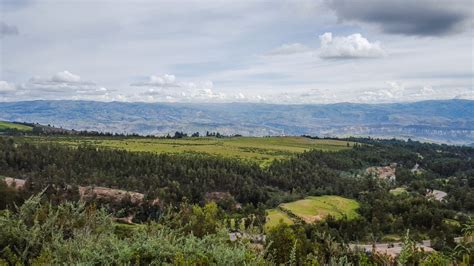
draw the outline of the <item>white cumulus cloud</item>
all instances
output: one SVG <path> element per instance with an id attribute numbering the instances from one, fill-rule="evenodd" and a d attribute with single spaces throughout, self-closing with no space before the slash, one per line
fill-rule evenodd
<path id="1" fill-rule="evenodd" d="M 81 99 L 104 100 L 108 100 L 112 92 L 104 87 L 97 86 L 94 82 L 82 80 L 80 76 L 65 70 L 56 73 L 48 78 L 37 76 L 32 77 L 27 81 L 23 83 L 14 84 L 4 81 L 0 81 L 0 94 L 3 94 L 3 97 L 11 98 L 13 96 L 17 99 L 21 100 L 44 99 Z"/>
<path id="2" fill-rule="evenodd" d="M 66 70 L 64 71 L 59 72 L 52 76 L 51 81 L 56 82 L 60 82 L 77 83 L 81 81 L 81 77 Z"/>
<path id="3" fill-rule="evenodd" d="M 149 76 L 147 81 L 142 82 L 138 82 L 130 84 L 133 86 L 159 87 L 176 87 L 180 86 L 176 83 L 176 77 L 173 75 L 167 74 L 165 74 L 160 76 L 156 75 Z"/>
<path id="4" fill-rule="evenodd" d="M 5 81 L 1 81 L 0 79 L 0 94 L 6 94 L 11 93 L 17 90 L 14 84 L 9 83 Z"/>
<path id="5" fill-rule="evenodd" d="M 319 36 L 321 46 L 320 49 L 320 54 L 319 54 L 321 58 L 372 58 L 384 56 L 386 54 L 379 42 L 371 42 L 364 38 L 361 34 L 357 33 L 347 36 L 339 36 L 333 37 L 332 32 L 327 32 Z"/>

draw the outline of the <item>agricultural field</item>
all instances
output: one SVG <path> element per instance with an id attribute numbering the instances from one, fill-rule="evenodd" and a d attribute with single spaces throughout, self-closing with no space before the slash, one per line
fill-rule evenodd
<path id="1" fill-rule="evenodd" d="M 294 154 L 303 152 L 308 150 L 315 149 L 326 151 L 336 151 L 344 149 L 350 149 L 354 143 L 345 141 L 321 139 L 312 139 L 301 137 L 236 137 L 222 138 L 206 137 L 174 139 L 154 138 L 126 138 L 63 136 L 33 137 L 21 138 L 24 140 L 40 143 L 52 142 L 76 147 L 81 144 L 85 144 L 116 149 L 123 149 L 136 152 L 173 153 L 204 153 L 221 156 L 237 158 L 256 162 L 263 166 L 268 165 L 273 159 L 284 159 Z"/>
<path id="2" fill-rule="evenodd" d="M 330 215 L 338 219 L 345 216 L 349 219 L 353 219 L 358 217 L 357 209 L 359 208 L 359 203 L 355 200 L 344 198 L 339 196 L 325 195 L 326 196 L 311 197 L 307 197 L 304 199 L 288 203 L 282 204 L 278 207 L 282 210 L 274 209 L 268 210 L 266 228 L 270 228 L 275 225 L 281 220 L 285 223 L 291 224 L 294 222 L 292 218 L 284 212 L 288 212 L 294 215 L 306 223 L 313 223 L 324 219 Z M 287 222 L 289 218 L 291 222 Z"/>
<path id="3" fill-rule="evenodd" d="M 15 129 L 19 131 L 24 131 L 29 132 L 27 131 L 32 131 L 33 127 L 21 124 L 15 123 L 10 122 L 0 121 L 0 131 L 5 130 L 11 129 Z"/>

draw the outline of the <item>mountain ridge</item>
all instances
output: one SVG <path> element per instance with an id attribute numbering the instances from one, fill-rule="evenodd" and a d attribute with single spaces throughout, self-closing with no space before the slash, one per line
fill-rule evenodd
<path id="1" fill-rule="evenodd" d="M 474 101 L 470 100 L 452 99 L 454 100 L 431 100 L 418 102 L 370 104 L 352 103 L 314 104 L 225 103 L 164 103 L 79 101 L 69 100 L 43 100 L 0 103 L 0 120 L 23 122 L 37 122 L 41 124 L 50 124 L 61 127 L 79 130 L 93 130 L 125 133 L 156 134 L 161 135 L 176 131 L 193 132 L 218 131 L 225 134 L 239 134 L 252 136 L 283 135 L 354 136 L 395 137 L 456 144 L 467 144 L 474 143 Z"/>

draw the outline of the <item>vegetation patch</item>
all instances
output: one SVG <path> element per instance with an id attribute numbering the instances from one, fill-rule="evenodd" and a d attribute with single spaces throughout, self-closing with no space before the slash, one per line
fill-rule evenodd
<path id="1" fill-rule="evenodd" d="M 345 198 L 338 196 L 321 196 L 317 197 L 308 197 L 304 199 L 288 203 L 283 203 L 280 207 L 292 213 L 300 218 L 307 223 L 311 223 L 323 220 L 325 218 L 330 215 L 338 219 L 345 217 L 349 219 L 353 219 L 358 217 L 357 209 L 359 208 L 359 203 L 354 200 Z"/>
<path id="2" fill-rule="evenodd" d="M 103 137 L 63 136 L 49 136 L 47 137 L 29 137 L 28 140 L 37 143 L 51 142 L 76 147 L 82 144 L 117 149 L 122 149 L 135 152 L 174 153 L 204 153 L 214 155 L 241 159 L 256 162 L 262 166 L 266 166 L 276 159 L 284 159 L 294 154 L 301 153 L 312 149 L 326 151 L 337 151 L 351 148 L 354 144 L 354 142 L 336 140 L 320 139 L 312 139 L 301 137 L 228 137 L 224 138 L 206 137 L 190 137 L 178 139 L 152 138 Z"/>
<path id="3" fill-rule="evenodd" d="M 397 196 L 408 193 L 407 189 L 404 187 L 396 187 L 398 188 L 393 189 L 392 188 L 389 192 L 393 195 Z"/>
<path id="4" fill-rule="evenodd" d="M 0 121 L 0 131 L 11 130 L 15 130 L 25 132 L 29 132 L 33 130 L 33 127 L 17 123 L 8 122 L 4 121 Z"/>
<path id="5" fill-rule="evenodd" d="M 265 226 L 265 229 L 269 230 L 267 229 L 274 227 L 280 223 L 284 223 L 290 225 L 294 224 L 294 221 L 284 212 L 278 209 L 269 209 L 271 210 L 267 210 L 267 214 Z"/>
<path id="6" fill-rule="evenodd" d="M 359 204 L 357 201 L 338 196 L 326 195 L 327 196 L 308 197 L 304 199 L 282 204 L 278 208 L 267 210 L 267 215 L 265 227 L 266 230 L 276 226 L 281 222 L 289 225 L 300 222 L 311 223 L 323 220 L 330 215 L 336 219 L 340 219 L 344 217 L 348 219 L 354 219 L 358 217 L 357 209 L 359 208 Z"/>

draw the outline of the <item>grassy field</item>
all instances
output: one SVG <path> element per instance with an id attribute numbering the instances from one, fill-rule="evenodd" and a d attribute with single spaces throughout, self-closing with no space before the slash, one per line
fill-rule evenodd
<path id="1" fill-rule="evenodd" d="M 20 124 L 8 122 L 2 121 L 0 121 L 0 132 L 1 130 L 12 129 L 16 129 L 20 131 L 32 131 L 33 128 L 30 126 L 28 126 Z"/>
<path id="2" fill-rule="evenodd" d="M 283 211 L 288 212 L 300 218 L 307 223 L 313 223 L 322 220 L 330 215 L 336 218 L 341 218 L 345 216 L 349 219 L 353 219 L 358 217 L 357 209 L 359 208 L 359 203 L 355 200 L 344 198 L 339 196 L 335 196 L 325 195 L 327 196 L 310 197 L 300 200 L 282 204 L 278 207 L 284 210 L 284 211 L 278 209 L 272 209 L 267 211 L 267 221 L 264 228 L 268 229 L 278 224 L 281 220 L 285 223 L 290 224 L 294 223 L 293 219 Z"/>
<path id="3" fill-rule="evenodd" d="M 288 203 L 282 204 L 281 208 L 291 212 L 305 221 L 305 222 L 310 223 L 321 220 L 330 215 L 336 218 L 341 218 L 345 215 L 349 220 L 358 217 L 356 210 L 360 207 L 357 201 L 337 196 L 320 196 L 318 197 L 308 197 L 304 199 Z"/>
<path id="4" fill-rule="evenodd" d="M 407 188 L 402 187 L 398 187 L 394 189 L 391 189 L 389 192 L 393 195 L 397 196 L 403 194 L 407 193 L 409 192 L 405 189 Z"/>
<path id="5" fill-rule="evenodd" d="M 39 143 L 52 142 L 73 146 L 77 146 L 80 144 L 85 144 L 118 149 L 124 149 L 129 151 L 163 153 L 183 153 L 196 152 L 255 161 L 264 166 L 268 164 L 275 159 L 282 159 L 287 158 L 291 155 L 312 149 L 316 149 L 326 151 L 336 151 L 344 149 L 349 149 L 354 143 L 336 140 L 312 139 L 301 137 L 243 137 L 221 138 L 206 137 L 194 138 L 173 139 L 127 138 L 118 138 L 96 137 L 59 136 L 57 137 L 29 137 L 28 140 Z"/>
<path id="6" fill-rule="evenodd" d="M 280 221 L 289 225 L 294 224 L 293 220 L 285 213 L 278 209 L 269 209 L 271 210 L 267 210 L 267 215 L 266 219 L 265 228 L 266 229 L 272 228 L 280 223 Z"/>

